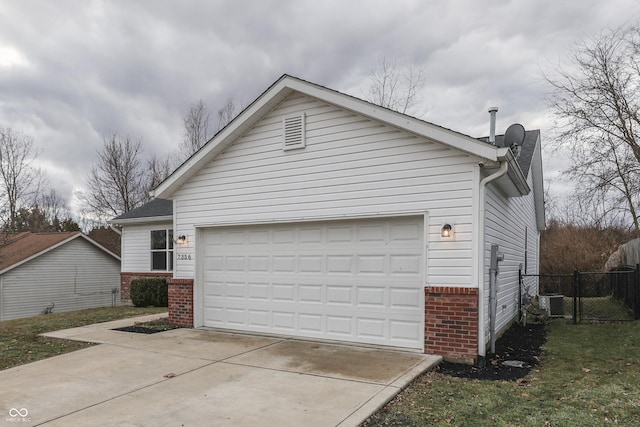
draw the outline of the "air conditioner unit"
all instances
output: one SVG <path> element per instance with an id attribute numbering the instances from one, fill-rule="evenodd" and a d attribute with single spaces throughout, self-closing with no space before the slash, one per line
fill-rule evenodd
<path id="1" fill-rule="evenodd" d="M 564 317 L 564 295 L 539 295 L 540 308 L 545 309 L 550 317 Z"/>

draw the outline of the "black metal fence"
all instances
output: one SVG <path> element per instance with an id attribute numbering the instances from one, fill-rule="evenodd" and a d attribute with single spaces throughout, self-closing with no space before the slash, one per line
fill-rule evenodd
<path id="1" fill-rule="evenodd" d="M 624 321 L 640 319 L 640 264 L 633 268 L 626 268 L 608 272 L 582 272 L 576 271 L 572 274 L 542 274 L 538 275 L 520 274 L 521 295 L 532 294 L 537 290 L 540 307 L 546 310 L 551 317 L 561 317 L 572 319 L 574 323 L 585 321 Z"/>

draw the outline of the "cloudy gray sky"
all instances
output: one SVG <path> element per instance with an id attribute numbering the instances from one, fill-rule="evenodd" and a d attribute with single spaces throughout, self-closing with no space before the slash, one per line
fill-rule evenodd
<path id="1" fill-rule="evenodd" d="M 104 136 L 114 132 L 141 140 L 146 153 L 162 155 L 176 150 L 184 134 L 182 119 L 191 104 L 202 98 L 214 112 L 230 98 L 246 106 L 284 72 L 359 97 L 365 97 L 368 78 L 384 58 L 424 68 L 425 82 L 417 109 L 422 119 L 477 137 L 488 134 L 488 106 L 499 105 L 497 129 L 499 133 L 514 121 L 542 131 L 543 142 L 553 137 L 553 118 L 544 100 L 548 90 L 542 75 L 565 61 L 573 44 L 620 25 L 638 23 L 640 4 L 637 0 L 484 0 L 414 1 L 284 0 L 242 1 L 190 0 L 172 1 L 0 0 L 0 127 L 11 127 L 33 136 L 42 153 L 38 161 L 54 187 L 68 200 L 82 188 Z M 561 156 L 546 154 L 545 177 L 560 190 L 558 171 L 567 163 Z"/>

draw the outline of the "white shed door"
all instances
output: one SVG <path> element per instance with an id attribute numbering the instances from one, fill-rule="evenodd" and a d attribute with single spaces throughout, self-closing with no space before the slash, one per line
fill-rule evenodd
<path id="1" fill-rule="evenodd" d="M 423 217 L 405 217 L 377 220 L 365 220 L 211 228 L 202 233 L 203 318 L 205 326 L 212 327 L 413 348 L 423 349 L 424 302 L 423 279 L 424 260 Z"/>

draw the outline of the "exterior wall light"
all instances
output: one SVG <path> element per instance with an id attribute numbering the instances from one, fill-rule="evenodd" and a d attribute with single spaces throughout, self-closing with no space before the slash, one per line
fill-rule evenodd
<path id="1" fill-rule="evenodd" d="M 453 237 L 453 233 L 454 234 L 452 225 L 451 225 L 447 223 L 442 226 L 441 233 L 441 237 L 444 238 L 449 238 Z"/>
<path id="2" fill-rule="evenodd" d="M 187 239 L 185 235 L 180 235 L 173 241 L 177 244 L 181 244 L 180 245 L 186 244 Z"/>

